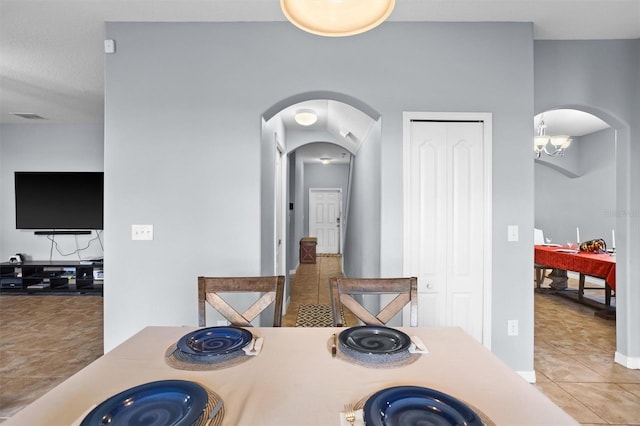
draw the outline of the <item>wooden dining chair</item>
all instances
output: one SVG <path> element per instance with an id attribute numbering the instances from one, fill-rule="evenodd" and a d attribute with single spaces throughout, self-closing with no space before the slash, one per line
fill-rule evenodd
<path id="1" fill-rule="evenodd" d="M 410 326 L 414 327 L 418 325 L 417 308 L 417 277 L 401 278 L 355 278 L 333 277 L 329 279 L 332 304 L 333 320 L 335 326 L 345 326 L 341 314 L 341 304 L 345 307 L 364 323 L 368 325 L 384 325 L 403 309 L 408 303 L 410 307 Z M 359 295 L 370 295 L 395 294 L 398 295 L 381 309 L 377 315 L 372 314 L 352 296 Z"/>
<path id="2" fill-rule="evenodd" d="M 232 325 L 244 327 L 252 327 L 251 322 L 267 307 L 274 303 L 274 310 L 273 327 L 280 327 L 282 320 L 282 312 L 285 276 L 230 277 L 209 277 L 199 276 L 198 284 L 199 327 L 206 327 L 206 309 L 205 302 L 207 302 L 228 320 Z M 262 293 L 262 296 L 243 313 L 239 312 L 220 296 L 221 293 Z"/>

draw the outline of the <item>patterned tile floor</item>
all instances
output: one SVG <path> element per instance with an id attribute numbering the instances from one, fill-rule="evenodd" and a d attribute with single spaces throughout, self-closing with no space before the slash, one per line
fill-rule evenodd
<path id="1" fill-rule="evenodd" d="M 640 425 L 640 370 L 629 370 L 613 362 L 615 347 L 615 321 L 594 317 L 592 309 L 553 295 L 535 293 L 535 365 L 538 388 L 583 425 Z M 103 346 L 102 333 L 102 298 L 97 296 L 13 296 L 1 295 L 0 300 L 0 423 L 26 405 L 101 355 Z M 341 272 L 341 257 L 318 256 L 317 264 L 301 264 L 292 282 L 291 303 L 283 320 L 283 326 L 295 326 L 297 307 L 302 304 L 330 304 L 328 278 Z M 346 311 L 348 325 L 356 324 L 352 314 Z"/>

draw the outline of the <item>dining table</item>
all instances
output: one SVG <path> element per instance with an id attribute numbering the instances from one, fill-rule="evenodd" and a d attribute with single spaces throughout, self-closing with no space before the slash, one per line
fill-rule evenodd
<path id="1" fill-rule="evenodd" d="M 535 245 L 534 256 L 535 265 L 554 269 L 549 276 L 553 282 L 550 286 L 555 290 L 567 290 L 567 271 L 577 272 L 579 276 L 577 295 L 578 301 L 585 302 L 584 289 L 604 289 L 605 299 L 604 304 L 608 309 L 611 305 L 611 297 L 616 288 L 616 258 L 614 253 L 597 253 L 582 251 L 575 247 L 550 245 Z M 585 287 L 585 276 L 600 278 L 605 281 L 605 287 Z M 538 289 L 542 282 L 537 282 Z"/>
<path id="2" fill-rule="evenodd" d="M 425 347 L 408 361 L 372 364 L 351 358 L 343 353 L 332 354 L 332 348 L 345 328 L 327 327 L 247 327 L 253 336 L 261 339 L 258 353 L 239 362 L 211 369 L 191 369 L 168 362 L 174 347 L 185 335 L 199 331 L 194 327 L 164 326 L 148 326 L 114 348 L 33 402 L 4 422 L 2 426 L 63 425 L 78 425 L 90 411 L 114 395 L 142 384 L 165 380 L 182 380 L 194 382 L 214 392 L 224 403 L 216 424 L 257 426 L 264 425 L 328 426 L 349 425 L 343 414 L 345 403 L 361 405 L 375 392 L 397 386 L 415 386 L 442 392 L 468 405 L 486 420 L 485 424 L 506 425 L 578 425 L 575 420 L 489 350 L 458 327 L 398 327 L 394 329 L 420 341 Z"/>

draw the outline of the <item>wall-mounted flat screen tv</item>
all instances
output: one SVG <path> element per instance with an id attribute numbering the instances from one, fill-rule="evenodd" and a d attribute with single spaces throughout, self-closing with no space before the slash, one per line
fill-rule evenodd
<path id="1" fill-rule="evenodd" d="M 16 229 L 55 230 L 103 230 L 103 200 L 104 176 L 103 172 L 15 172 Z"/>

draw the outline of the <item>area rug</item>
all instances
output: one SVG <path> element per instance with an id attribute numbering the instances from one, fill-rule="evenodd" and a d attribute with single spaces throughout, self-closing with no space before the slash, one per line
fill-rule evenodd
<path id="1" fill-rule="evenodd" d="M 333 327 L 333 317 L 331 305 L 315 304 L 303 304 L 298 309 L 296 320 L 296 327 Z M 342 321 L 344 324 L 344 316 L 342 312 Z"/>

